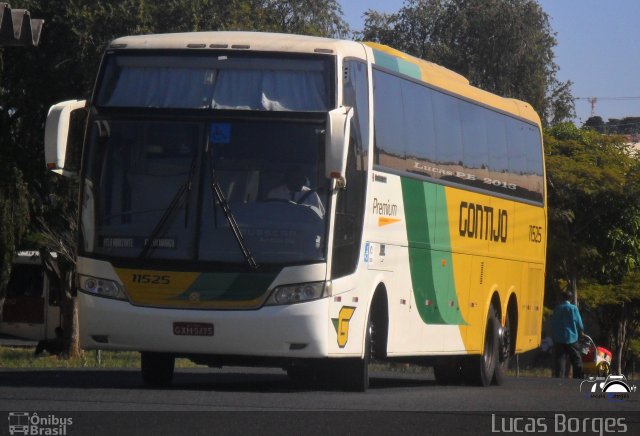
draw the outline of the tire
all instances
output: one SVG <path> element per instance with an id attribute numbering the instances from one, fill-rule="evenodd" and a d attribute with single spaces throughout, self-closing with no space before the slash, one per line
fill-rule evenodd
<path id="1" fill-rule="evenodd" d="M 495 310 L 491 307 L 488 314 L 483 347 L 483 351 L 481 355 L 468 356 L 464 359 L 462 367 L 462 373 L 465 383 L 470 385 L 487 386 L 492 382 L 499 359 L 499 332 L 500 324 L 495 314 Z"/>
<path id="2" fill-rule="evenodd" d="M 597 375 L 600 377 L 607 377 L 610 373 L 610 367 L 609 363 L 605 362 L 601 362 L 597 367 Z"/>
<path id="3" fill-rule="evenodd" d="M 434 375 L 437 385 L 459 385 L 462 381 L 462 377 L 460 363 L 460 359 L 457 357 L 451 356 L 453 357 L 439 358 L 433 366 Z"/>
<path id="4" fill-rule="evenodd" d="M 494 373 L 492 384 L 500 386 L 504 384 L 508 369 L 510 357 L 511 357 L 513 348 L 512 344 L 513 338 L 513 328 L 507 312 L 504 327 L 502 327 L 498 319 L 499 331 L 499 342 L 498 347 L 499 351 L 498 356 L 499 358 Z"/>
<path id="5" fill-rule="evenodd" d="M 173 355 L 164 353 L 141 352 L 141 372 L 144 385 L 148 387 L 165 387 L 171 384 L 174 372 L 175 359 Z"/>
<path id="6" fill-rule="evenodd" d="M 332 374 L 336 383 L 336 387 L 345 391 L 356 392 L 365 392 L 369 387 L 369 364 L 371 359 L 372 341 L 372 324 L 370 319 L 368 319 L 365 337 L 365 348 L 363 358 L 354 358 L 336 359 L 331 362 L 335 365 L 336 370 Z"/>
<path id="7" fill-rule="evenodd" d="M 305 362 L 303 363 L 296 363 L 286 368 L 287 376 L 297 385 L 303 387 L 311 387 L 318 384 L 318 373 L 317 366 L 309 362 Z"/>

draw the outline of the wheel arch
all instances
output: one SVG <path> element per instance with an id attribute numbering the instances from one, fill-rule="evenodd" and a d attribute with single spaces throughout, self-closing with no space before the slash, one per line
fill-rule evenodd
<path id="1" fill-rule="evenodd" d="M 377 285 L 372 295 L 369 306 L 368 318 L 371 323 L 371 353 L 372 357 L 379 359 L 385 358 L 387 354 L 387 348 L 389 333 L 389 304 L 387 288 L 383 281 L 377 284 Z M 369 323 L 364 326 L 367 328 Z M 366 338 L 366 334 L 363 336 Z"/>
<path id="2" fill-rule="evenodd" d="M 490 301 L 487 307 L 487 314 L 492 306 L 499 320 L 503 320 L 503 308 L 501 302 L 500 294 L 498 289 L 494 289 L 492 292 Z"/>
<path id="3" fill-rule="evenodd" d="M 511 356 L 515 355 L 516 346 L 518 335 L 518 301 L 517 296 L 515 292 L 511 292 L 509 296 L 506 311 L 508 315 L 509 324 L 511 339 L 510 347 L 511 349 Z M 505 320 L 501 318 L 501 322 L 504 324 Z"/>

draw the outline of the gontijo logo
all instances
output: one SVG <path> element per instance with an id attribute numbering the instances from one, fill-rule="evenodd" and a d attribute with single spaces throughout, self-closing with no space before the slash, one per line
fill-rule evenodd
<path id="1" fill-rule="evenodd" d="M 57 436 L 62 436 L 67 435 L 67 430 L 73 423 L 72 417 L 61 417 L 51 414 L 45 416 L 41 416 L 37 413 L 23 412 L 9 412 L 8 419 L 9 431 L 10 435 Z"/>
<path id="2" fill-rule="evenodd" d="M 508 235 L 508 214 L 507 210 L 500 209 L 494 210 L 494 207 L 462 201 L 459 210 L 459 233 L 461 237 L 466 237 L 474 239 L 481 239 L 496 242 L 506 243 Z"/>

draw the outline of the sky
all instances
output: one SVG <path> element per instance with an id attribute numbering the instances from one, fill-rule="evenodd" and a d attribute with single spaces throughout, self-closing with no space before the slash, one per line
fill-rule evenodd
<path id="1" fill-rule="evenodd" d="M 588 98 L 597 97 L 594 114 L 600 116 L 605 120 L 640 115 L 640 0 L 537 0 L 550 18 L 551 27 L 556 34 L 555 62 L 560 69 L 556 77 L 561 81 L 571 80 L 573 96 L 579 98 L 576 102 L 576 123 L 583 124 L 591 115 L 592 108 Z M 363 13 L 370 8 L 380 12 L 395 12 L 402 7 L 404 0 L 378 0 L 374 2 L 362 0 L 340 0 L 344 15 L 353 30 L 363 29 Z"/>

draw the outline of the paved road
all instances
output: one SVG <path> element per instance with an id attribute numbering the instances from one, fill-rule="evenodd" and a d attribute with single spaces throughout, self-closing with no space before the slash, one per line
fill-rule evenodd
<path id="1" fill-rule="evenodd" d="M 349 393 L 327 390 L 307 389 L 294 385 L 281 370 L 232 368 L 221 370 L 196 369 L 178 369 L 173 384 L 170 389 L 144 389 L 137 370 L 32 370 L 0 369 L 0 411 L 38 411 L 40 415 L 71 416 L 76 418 L 75 425 L 67 434 L 75 434 L 71 430 L 86 429 L 88 424 L 94 434 L 131 434 L 131 427 L 148 430 L 157 426 L 163 430 L 160 434 L 185 434 L 188 425 L 190 435 L 204 429 L 211 430 L 212 421 L 223 428 L 222 434 L 247 434 L 247 430 L 240 431 L 245 425 L 259 434 L 322 434 L 328 429 L 335 434 L 396 434 L 398 430 L 406 434 L 415 434 L 429 424 L 430 434 L 487 433 L 526 424 L 527 420 L 548 419 L 550 430 L 556 414 L 580 420 L 602 417 L 622 418 L 630 434 L 640 434 L 640 392 L 632 393 L 621 402 L 603 398 L 592 398 L 590 394 L 582 392 L 579 381 L 536 378 L 510 378 L 504 386 L 484 388 L 461 386 L 437 386 L 430 374 L 373 373 L 370 391 L 363 393 Z M 0 435 L 7 431 L 0 412 Z M 576 425 L 592 425 L 591 421 L 574 421 Z M 513 421 L 510 417 L 530 417 Z M 224 412 L 222 413 L 188 413 L 186 412 Z M 611 421 L 620 430 L 619 421 Z M 122 426 L 116 433 L 113 426 Z"/>

